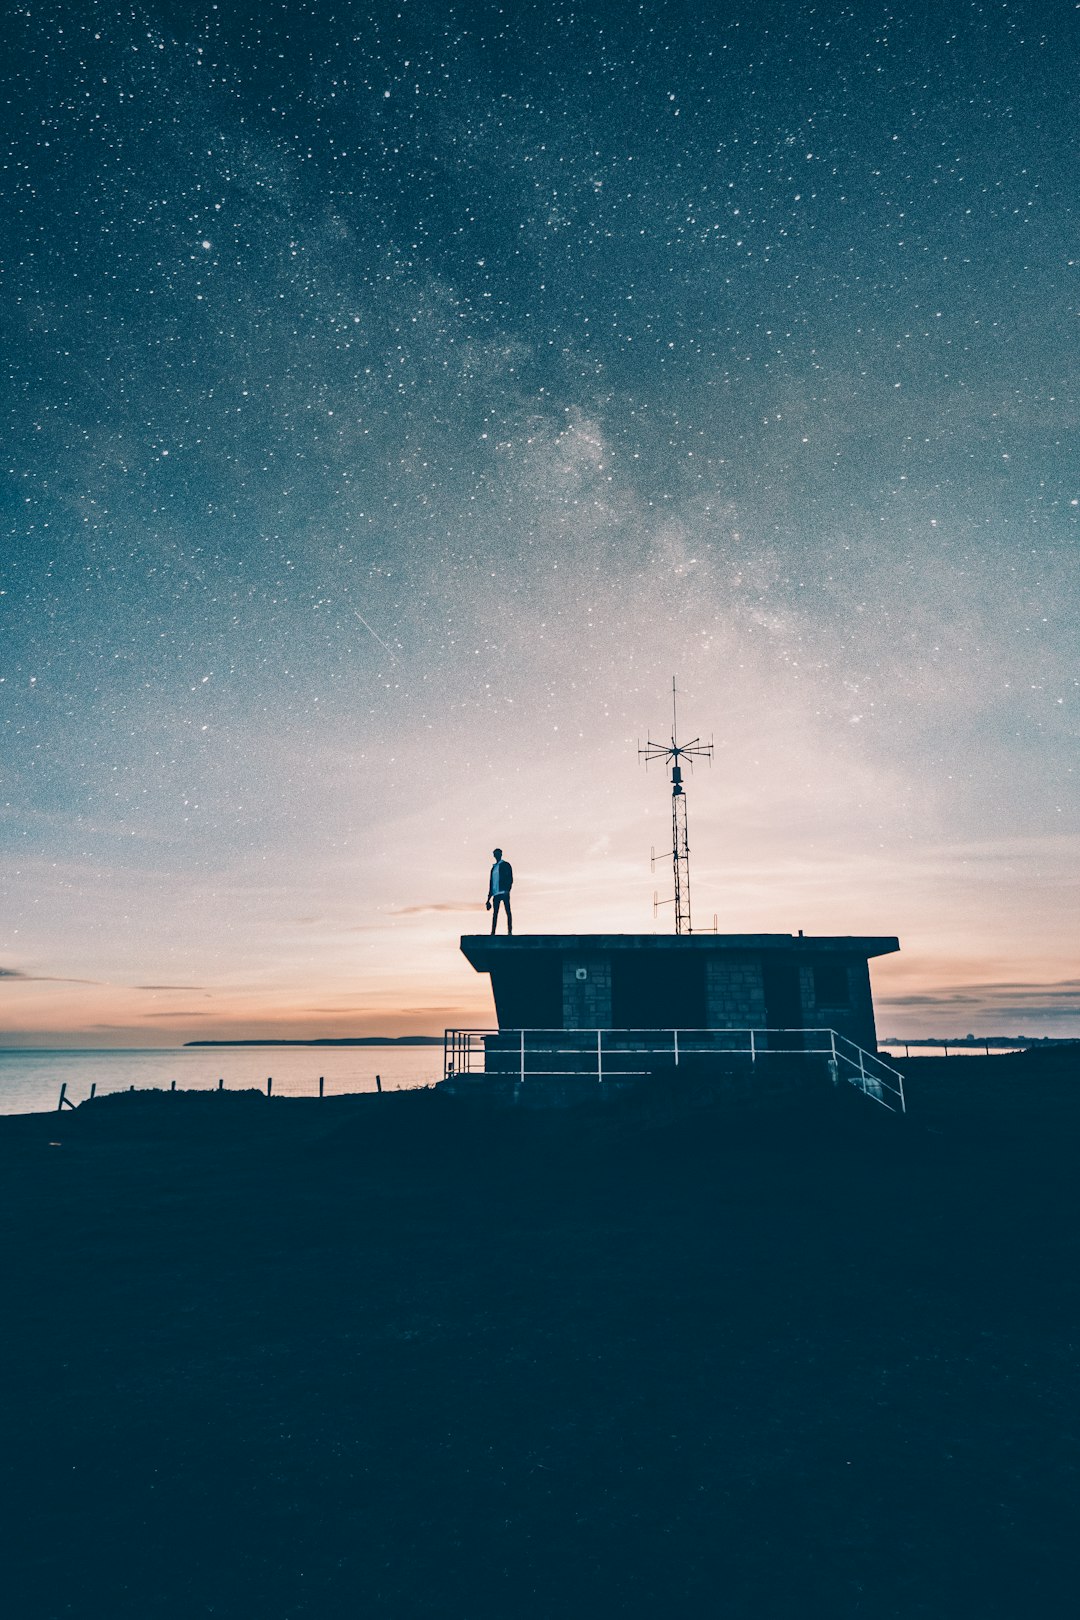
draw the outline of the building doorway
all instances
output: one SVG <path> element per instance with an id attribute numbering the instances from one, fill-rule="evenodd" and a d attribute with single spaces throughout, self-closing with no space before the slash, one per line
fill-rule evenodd
<path id="1" fill-rule="evenodd" d="M 763 977 L 767 1028 L 799 1032 L 803 1024 L 799 968 L 797 963 L 791 956 L 770 952 L 763 957 Z M 802 1046 L 801 1035 L 781 1043 L 787 1046 Z"/>

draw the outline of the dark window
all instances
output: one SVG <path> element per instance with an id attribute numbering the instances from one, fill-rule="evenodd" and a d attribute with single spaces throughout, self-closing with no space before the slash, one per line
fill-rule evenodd
<path id="1" fill-rule="evenodd" d="M 516 959 L 502 963 L 492 969 L 491 976 L 499 1028 L 513 1028 L 561 1029 L 563 1025 L 562 982 L 562 959 L 553 953 L 531 952 Z"/>
<path id="2" fill-rule="evenodd" d="M 841 961 L 828 961 L 815 964 L 813 968 L 815 999 L 819 1007 L 846 1008 L 851 1005 L 850 983 L 847 965 Z"/>
<path id="3" fill-rule="evenodd" d="M 617 1029 L 702 1028 L 706 1026 L 705 968 L 704 957 L 698 952 L 683 954 L 677 950 L 644 950 L 615 953 L 612 958 L 612 1027 Z"/>

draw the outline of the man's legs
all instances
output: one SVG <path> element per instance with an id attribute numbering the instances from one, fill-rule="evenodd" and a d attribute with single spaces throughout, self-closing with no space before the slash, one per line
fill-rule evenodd
<path id="1" fill-rule="evenodd" d="M 501 906 L 505 906 L 507 923 L 507 935 L 512 935 L 513 930 L 511 909 L 508 895 L 495 895 L 493 899 L 493 905 L 491 934 L 495 935 L 499 912 Z"/>

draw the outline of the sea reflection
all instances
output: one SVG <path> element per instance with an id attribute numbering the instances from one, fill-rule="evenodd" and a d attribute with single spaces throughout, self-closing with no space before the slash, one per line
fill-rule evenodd
<path id="1" fill-rule="evenodd" d="M 186 1089 L 214 1090 L 222 1079 L 227 1090 L 266 1089 L 270 1077 L 274 1096 L 318 1096 L 319 1076 L 323 1076 L 325 1096 L 374 1091 L 378 1074 L 385 1090 L 420 1087 L 442 1078 L 442 1043 L 433 1046 L 320 1048 L 301 1047 L 199 1048 L 129 1050 L 0 1050 L 0 1114 L 55 1110 L 62 1085 L 66 1083 L 68 1100 L 76 1104 L 88 1098 L 94 1086 L 98 1095 L 135 1088 Z"/>

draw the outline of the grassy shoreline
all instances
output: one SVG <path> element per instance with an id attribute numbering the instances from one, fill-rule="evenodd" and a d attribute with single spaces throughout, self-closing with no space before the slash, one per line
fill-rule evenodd
<path id="1" fill-rule="evenodd" d="M 905 1063 L 912 1115 L 896 1122 L 850 1091 L 801 1116 L 735 1118 L 716 1108 L 589 1108 L 575 1115 L 481 1115 L 434 1092 L 268 1101 L 257 1094 L 124 1094 L 69 1113 L 0 1118 L 0 1160 L 8 1226 L 4 1289 L 15 1331 L 6 1336 L 8 1512 L 15 1616 L 303 1619 L 358 1615 L 465 1617 L 569 1614 L 895 1617 L 1054 1612 L 1069 1581 L 1078 1417 L 1068 1399 L 1078 1299 L 1075 1060 L 931 1058 Z"/>

